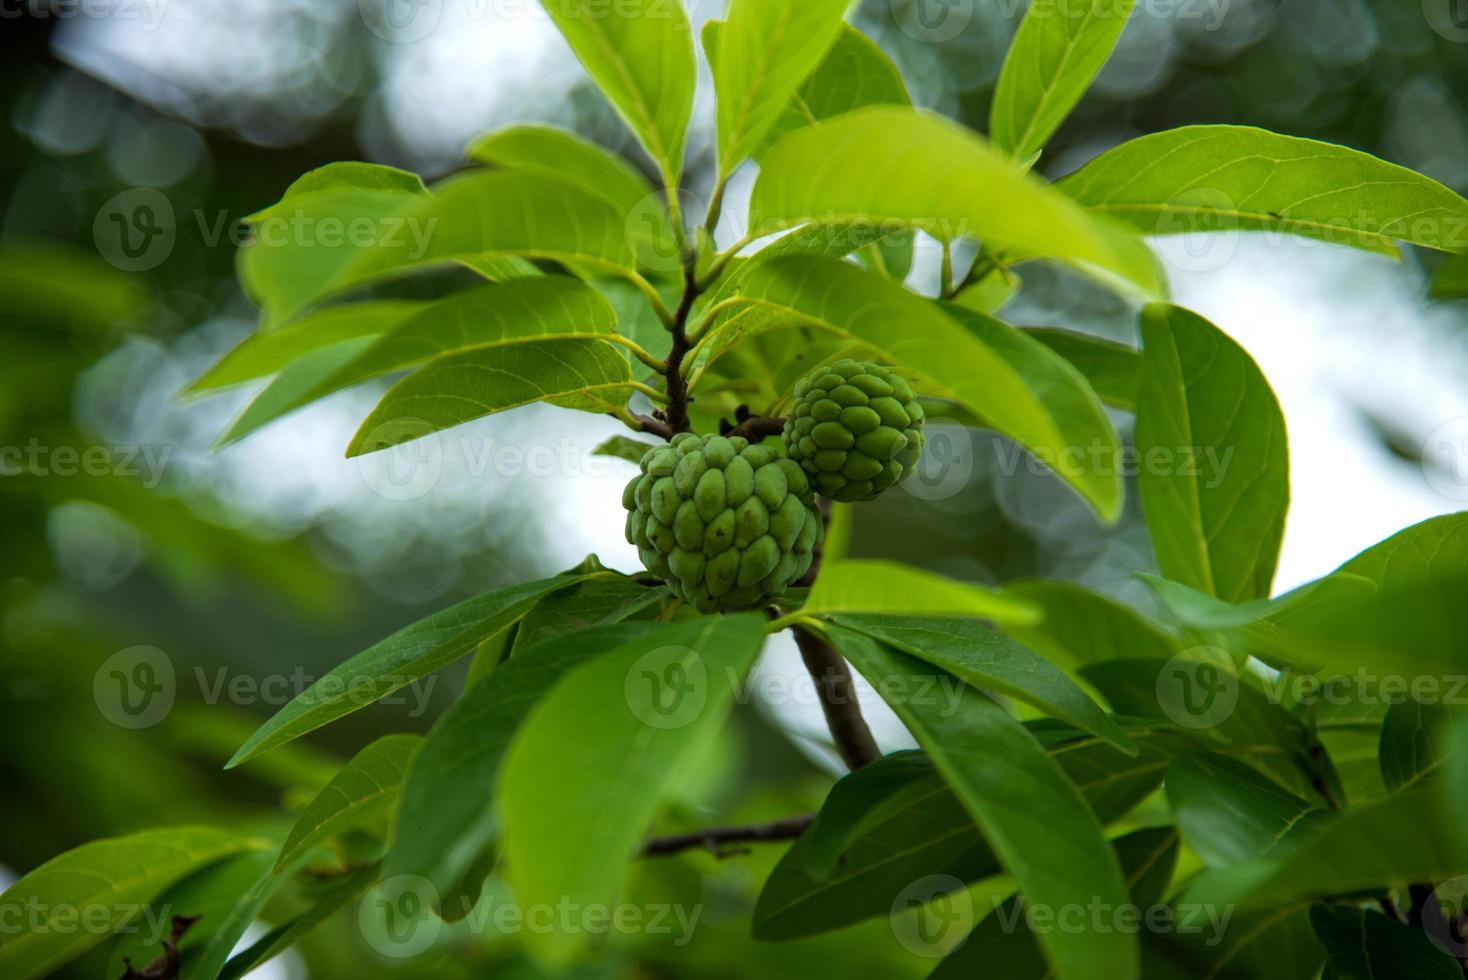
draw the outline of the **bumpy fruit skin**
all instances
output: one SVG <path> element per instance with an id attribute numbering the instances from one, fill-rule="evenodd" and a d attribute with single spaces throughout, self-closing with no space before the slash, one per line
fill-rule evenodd
<path id="1" fill-rule="evenodd" d="M 796 384 L 792 409 L 781 436 L 789 457 L 802 467 L 817 492 L 833 500 L 848 502 L 870 501 L 902 480 L 912 472 L 922 452 L 924 412 L 907 382 L 879 364 L 846 359 L 814 371 Z"/>
<path id="2" fill-rule="evenodd" d="M 628 513 L 626 539 L 637 547 L 646 570 L 666 581 L 671 591 L 704 613 L 745 609 L 780 594 L 805 574 L 811 564 L 813 550 L 823 537 L 823 526 L 805 472 L 773 446 L 751 445 L 746 439 L 681 433 L 667 445 L 648 450 L 640 462 L 641 473 L 626 486 L 622 502 Z"/>

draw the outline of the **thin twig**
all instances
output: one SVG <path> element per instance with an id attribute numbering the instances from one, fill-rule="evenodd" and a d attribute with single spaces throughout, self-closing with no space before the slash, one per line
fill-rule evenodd
<path id="1" fill-rule="evenodd" d="M 748 851 L 742 848 L 726 848 L 727 844 L 754 842 L 775 842 L 789 840 L 799 836 L 816 817 L 811 813 L 755 825 L 707 828 L 698 832 L 648 839 L 640 853 L 644 856 L 665 856 L 701 846 L 721 858 Z"/>
<path id="2" fill-rule="evenodd" d="M 753 442 L 757 442 L 767 437 L 778 435 L 783 431 L 786 419 L 782 418 L 763 417 L 751 415 L 742 419 L 724 434 L 729 437 L 741 437 Z"/>

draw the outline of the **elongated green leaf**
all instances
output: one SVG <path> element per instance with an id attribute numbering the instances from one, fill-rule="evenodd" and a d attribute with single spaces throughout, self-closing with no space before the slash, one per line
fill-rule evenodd
<path id="1" fill-rule="evenodd" d="M 623 622 L 631 618 L 652 619 L 650 612 L 672 596 L 666 588 L 650 586 L 630 577 L 617 576 L 591 578 L 548 596 L 537 603 L 520 624 L 510 653 L 512 657 L 541 642 L 568 634 Z"/>
<path id="2" fill-rule="evenodd" d="M 561 677 L 580 665 L 647 632 L 651 624 L 623 624 L 589 628 L 525 648 L 491 674 L 474 683 L 435 724 L 407 775 L 384 874 L 419 874 L 432 882 L 440 894 L 446 894 L 480 849 L 493 837 L 492 794 L 507 748 L 524 718 Z"/>
<path id="3" fill-rule="evenodd" d="M 1161 292 L 1155 260 L 1139 241 L 1104 221 L 1096 221 L 1037 178 L 1021 174 L 1010 160 L 990 148 L 981 138 L 941 118 L 898 107 L 872 107 L 854 111 L 788 135 L 764 157 L 761 173 L 752 192 L 750 226 L 753 231 L 771 231 L 807 222 L 901 221 L 947 240 L 970 236 L 1010 246 L 1034 257 L 1051 257 L 1087 263 L 1131 283 L 1150 296 Z"/>
<path id="4" fill-rule="evenodd" d="M 1007 980 L 1044 980 L 1051 975 L 1035 935 L 1030 929 L 1024 915 L 1025 907 L 1021 896 L 1015 896 L 1001 907 L 996 906 L 969 934 L 960 949 L 945 958 L 927 980 L 955 980 L 983 976 L 1001 976 Z M 1175 867 L 1178 851 L 1178 836 L 1172 828 L 1161 827 L 1135 831 L 1116 840 L 1114 846 L 1126 880 L 1132 906 L 1145 913 L 1161 898 Z"/>
<path id="5" fill-rule="evenodd" d="M 400 630 L 337 667 L 291 701 L 250 737 L 227 765 L 227 769 L 358 709 L 437 671 L 510 627 L 542 597 L 578 582 L 578 576 L 566 575 L 502 589 L 465 601 Z"/>
<path id="6" fill-rule="evenodd" d="M 937 616 L 976 617 L 1007 622 L 1037 622 L 1040 612 L 1028 603 L 979 586 L 963 583 L 897 563 L 863 559 L 831 562 L 823 567 L 800 613 L 808 615 L 843 613 L 896 613 Z"/>
<path id="7" fill-rule="evenodd" d="M 762 645 L 761 616 L 748 614 L 705 618 L 652 631 L 570 672 L 533 710 L 514 739 L 501 771 L 500 798 L 508 859 L 517 898 L 526 907 L 569 901 L 583 903 L 615 901 L 626 866 L 649 830 L 663 797 L 683 779 L 689 759 L 696 759 L 717 731 L 740 683 Z M 589 940 L 585 932 L 528 933 L 525 939 L 536 956 L 551 962 L 566 962 Z"/>
<path id="8" fill-rule="evenodd" d="M 897 752 L 883 757 L 846 775 L 833 787 L 816 819 L 803 835 L 803 850 L 807 867 L 814 876 L 821 879 L 828 878 L 842 855 L 855 842 L 865 837 L 944 784 L 929 760 L 921 752 Z"/>
<path id="9" fill-rule="evenodd" d="M 475 161 L 502 168 L 532 172 L 565 180 L 606 199 L 621 213 L 630 215 L 643 206 L 646 198 L 656 192 L 647 180 L 625 160 L 569 131 L 547 126 L 518 125 L 491 133 L 474 141 L 468 148 L 467 155 Z"/>
<path id="10" fill-rule="evenodd" d="M 1396 240 L 1448 251 L 1468 249 L 1468 201 L 1438 182 L 1407 169 L 1345 147 L 1238 126 L 1192 126 L 1144 136 L 1111 149 L 1057 185 L 1092 211 L 1118 219 L 1145 235 L 1236 229 L 1278 231 L 1396 256 Z"/>
<path id="11" fill-rule="evenodd" d="M 998 706 L 978 692 L 969 692 L 955 711 L 897 699 L 891 705 L 933 759 L 1031 905 L 1057 910 L 1069 905 L 1111 904 L 1113 908 L 1126 900 L 1126 889 L 1117 859 L 1103 836 L 1096 818 L 1077 789 L 1033 737 Z M 1116 932 L 1058 930 L 1040 934 L 1042 947 L 1058 978 L 1104 977 L 1119 980 L 1139 976 L 1137 937 Z M 916 679 L 935 670 L 857 633 L 833 626 L 828 632 L 839 650 L 878 689 L 893 677 Z M 1033 814 L 1045 814 L 1044 821 L 1033 820 Z"/>
<path id="12" fill-rule="evenodd" d="M 1134 609 L 1076 584 L 1056 581 L 1022 580 L 1005 584 L 1006 590 L 1029 601 L 1044 611 L 1043 621 L 1032 625 L 1004 624 L 1005 631 L 1053 661 L 1066 665 L 1095 663 L 1118 659 L 1155 658 L 1165 662 L 1181 645 L 1159 625 L 1148 620 Z"/>
<path id="13" fill-rule="evenodd" d="M 897 759 L 914 770 L 911 781 L 891 797 L 834 790 L 811 829 L 787 852 L 767 882 L 756 904 L 753 929 L 756 939 L 778 940 L 796 938 L 839 928 L 875 916 L 888 914 L 902 891 L 918 879 L 941 872 L 968 883 L 999 872 L 1000 866 L 957 797 L 927 759 L 902 753 L 884 758 L 842 780 L 870 779 L 864 773 Z M 1184 737 L 1155 729 L 1137 728 L 1130 732 L 1140 751 L 1129 757 L 1103 741 L 1071 731 L 1049 747 L 1050 754 L 1080 790 L 1103 824 L 1118 819 L 1156 789 L 1172 756 L 1196 744 Z M 838 806 L 855 802 L 856 795 L 871 799 L 873 808 L 883 811 L 869 821 Z"/>
<path id="14" fill-rule="evenodd" d="M 1119 450 L 1116 433 L 1082 377 L 1062 359 L 1020 331 L 974 312 L 927 302 L 888 279 L 832 258 L 784 255 L 741 270 L 738 292 L 750 305 L 783 314 L 768 320 L 766 327 L 805 324 L 865 344 L 913 377 L 922 393 L 956 402 L 1025 447 L 1080 493 L 1104 520 L 1113 520 L 1120 511 L 1122 492 L 1118 467 L 1108 464 Z"/>
<path id="15" fill-rule="evenodd" d="M 1405 529 L 1362 552 L 1342 565 L 1335 574 L 1348 574 L 1369 580 L 1380 589 L 1390 589 L 1468 572 L 1468 513 L 1455 513 L 1432 518 Z"/>
<path id="16" fill-rule="evenodd" d="M 349 457 L 377 451 L 487 415 L 539 401 L 594 412 L 608 412 L 625 405 L 633 378 L 627 360 L 603 340 L 568 338 L 516 345 L 467 350 L 436 359 L 391 388 L 362 424 L 348 448 Z"/>
<path id="17" fill-rule="evenodd" d="M 1017 160 L 1026 161 L 1039 152 L 1081 98 L 1110 55 L 1131 15 L 1134 0 L 1032 0 L 1008 53 L 995 90 L 990 117 L 990 135 L 996 147 L 1009 153 Z"/>
<path id="18" fill-rule="evenodd" d="M 1387 980 L 1410 977 L 1414 980 L 1458 980 L 1462 975 L 1461 965 L 1435 945 L 1427 933 L 1378 913 L 1354 907 L 1319 904 L 1310 909 L 1310 922 L 1327 953 L 1327 961 L 1322 980 Z"/>
<path id="19" fill-rule="evenodd" d="M 1283 854 L 1329 819 L 1325 811 L 1317 809 L 1234 759 L 1213 754 L 1182 757 L 1170 766 L 1166 779 L 1167 794 L 1177 824 L 1189 846 L 1212 866 L 1226 866 Z"/>
<path id="20" fill-rule="evenodd" d="M 626 0 L 612 5 L 592 0 L 543 0 L 543 6 L 591 77 L 627 123 L 660 168 L 668 184 L 675 184 L 681 168 L 696 79 L 692 32 L 682 3 L 663 0 Z"/>
<path id="21" fill-rule="evenodd" d="M 192 961 L 186 964 L 180 975 L 180 980 L 215 980 L 219 976 L 232 952 L 239 944 L 249 927 L 255 922 L 268 901 L 284 882 L 287 876 L 276 873 L 267 867 L 249 886 L 231 895 L 233 900 L 218 920 L 212 923 L 211 930 Z"/>
<path id="22" fill-rule="evenodd" d="M 616 313 L 594 288 L 568 276 L 546 275 L 475 287 L 417 307 L 413 313 L 367 343 L 358 339 L 323 349 L 282 374 L 244 413 L 225 439 L 231 442 L 298 408 L 370 378 L 413 367 L 442 355 L 472 348 L 476 350 L 567 336 L 607 336 L 615 333 Z"/>
<path id="23" fill-rule="evenodd" d="M 385 812 L 395 804 L 409 766 L 423 739 L 418 735 L 392 734 L 375 740 L 355 755 L 303 810 L 288 834 L 277 862 L 277 871 L 291 865 L 314 847 L 365 821 Z"/>
<path id="24" fill-rule="evenodd" d="M 1139 458 L 1148 461 L 1137 478 L 1159 568 L 1166 577 L 1231 602 L 1268 597 L 1277 562 L 1289 500 L 1287 443 L 1283 417 L 1272 391 L 1251 357 L 1214 326 L 1190 311 L 1158 304 L 1143 312 L 1144 377 L 1139 395 L 1136 441 Z"/>
<path id="25" fill-rule="evenodd" d="M 381 872 L 381 865 L 374 863 L 329 884 L 303 913 L 272 929 L 250 946 L 228 960 L 219 974 L 219 980 L 238 980 L 294 945 L 303 937 L 341 908 L 354 901 L 376 882 Z"/>
<path id="26" fill-rule="evenodd" d="M 1036 654 L 986 624 L 906 615 L 838 615 L 834 621 L 938 667 L 979 689 L 1005 694 L 1112 743 L 1124 752 L 1136 753 L 1136 747 L 1122 729 L 1066 675 Z"/>
<path id="27" fill-rule="evenodd" d="M 0 898 L 0 919 L 24 927 L 0 945 L 0 975 L 21 979 L 46 975 L 100 942 L 170 886 L 205 865 L 259 845 L 237 835 L 208 827 L 185 826 L 148 831 L 91 842 L 58 856 L 20 878 Z M 78 920 L 63 917 L 83 914 L 88 928 L 78 928 Z"/>
<path id="28" fill-rule="evenodd" d="M 278 330 L 250 335 L 183 391 L 187 395 L 231 386 L 277 373 L 299 357 L 321 348 L 341 342 L 386 333 L 424 307 L 424 303 L 409 301 L 377 301 L 330 307 L 312 313 Z"/>
<path id="29" fill-rule="evenodd" d="M 1044 344 L 1071 363 L 1086 379 L 1103 402 L 1117 408 L 1134 411 L 1142 373 L 1142 357 L 1138 350 L 1127 345 L 1072 331 L 1050 328 L 1025 328 L 1025 333 Z"/>
<path id="30" fill-rule="evenodd" d="M 279 327 L 312 304 L 340 274 L 364 241 L 408 240 L 395 215 L 413 202 L 427 197 L 427 190 L 417 176 L 394 168 L 358 163 L 336 163 L 311 171 L 294 181 L 279 202 L 252 215 L 253 241 L 238 253 L 238 273 L 247 292 L 263 308 L 265 329 Z"/>
<path id="31" fill-rule="evenodd" d="M 778 0 L 732 0 L 727 9 L 727 21 L 717 30 L 717 56 L 710 59 L 718 101 L 717 132 L 720 174 L 729 174 L 758 147 L 795 96 L 801 85 L 822 61 L 842 31 L 842 18 L 851 0 L 811 0 L 796 4 Z"/>
<path id="32" fill-rule="evenodd" d="M 1421 776 L 1435 769 L 1442 758 L 1442 742 L 1452 722 L 1453 713 L 1445 704 L 1408 699 L 1389 707 L 1382 722 L 1378 757 L 1384 782 L 1390 792 L 1395 792 Z"/>

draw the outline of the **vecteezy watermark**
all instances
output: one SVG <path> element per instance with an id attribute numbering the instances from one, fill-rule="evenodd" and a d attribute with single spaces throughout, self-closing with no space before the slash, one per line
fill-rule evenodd
<path id="1" fill-rule="evenodd" d="M 458 908 L 442 910 L 440 894 L 431 881 L 416 875 L 397 875 L 384 880 L 367 893 L 358 907 L 358 924 L 370 947 L 386 958 L 399 959 L 420 955 L 432 947 L 442 931 L 442 920 L 435 910 L 452 911 L 474 935 L 550 934 L 604 936 L 611 934 L 671 937 L 672 946 L 683 947 L 691 941 L 703 912 L 703 905 L 686 906 L 674 903 L 583 903 L 564 896 L 552 902 L 522 904 L 486 894 L 481 897 L 457 896 Z"/>
<path id="2" fill-rule="evenodd" d="M 141 272 L 156 268 L 172 254 L 177 234 L 175 215 L 172 203 L 162 192 L 151 188 L 134 188 L 117 193 L 105 203 L 93 220 L 93 239 L 101 257 L 120 270 L 127 272 Z"/>
<path id="3" fill-rule="evenodd" d="M 374 676 L 345 677 L 329 673 L 317 679 L 299 666 L 288 672 L 258 676 L 234 672 L 228 667 L 207 668 L 195 665 L 191 674 L 199 701 L 211 705 L 226 703 L 241 707 L 260 706 L 280 708 L 310 689 L 321 700 L 342 701 L 361 706 L 375 703 L 405 707 L 410 718 L 421 718 L 428 712 L 438 677 Z M 171 657 L 154 646 L 133 646 L 111 655 L 100 665 L 93 678 L 94 701 L 103 717 L 120 727 L 137 730 L 152 727 L 167 719 L 179 695 L 179 676 Z"/>
<path id="4" fill-rule="evenodd" d="M 1022 895 L 1013 901 L 991 896 L 996 925 L 1005 933 L 1013 933 L 1022 926 L 1033 934 L 1135 934 L 1140 933 L 1194 935 L 1202 936 L 1204 945 L 1214 947 L 1222 941 L 1235 911 L 1235 905 L 1218 906 L 1204 903 L 1152 904 L 1144 907 L 1133 903 L 1114 904 L 1095 897 L 1088 902 L 1053 905 L 1027 902 Z"/>
<path id="5" fill-rule="evenodd" d="M 963 881 L 951 875 L 930 875 L 912 882 L 898 893 L 891 906 L 889 920 L 894 936 L 905 949 L 918 956 L 935 959 L 944 957 L 965 939 L 976 921 L 974 903 Z"/>
<path id="6" fill-rule="evenodd" d="M 1268 700 L 1277 704 L 1310 706 L 1327 705 L 1332 707 L 1398 705 L 1409 703 L 1425 705 L 1468 706 L 1468 675 L 1423 675 L 1377 674 L 1359 667 L 1353 674 L 1335 674 L 1322 677 L 1288 673 L 1260 677 L 1259 682 Z"/>
<path id="7" fill-rule="evenodd" d="M 79 904 L 47 902 L 37 895 L 21 896 L 7 893 L 6 901 L 0 904 L 0 942 L 24 935 L 37 936 L 109 935 L 141 936 L 147 946 L 157 946 L 170 935 L 173 916 L 187 913 L 167 903 L 151 904 L 146 903 L 96 902 Z"/>
<path id="8" fill-rule="evenodd" d="M 1434 888 L 1422 907 L 1422 927 L 1433 943 L 1446 954 L 1458 960 L 1468 959 L 1468 876 L 1457 876 L 1440 883 Z"/>
<path id="9" fill-rule="evenodd" d="M 1433 490 L 1452 501 L 1468 501 L 1468 416 L 1459 416 L 1440 425 L 1425 440 L 1420 453 L 1426 478 Z"/>
<path id="10" fill-rule="evenodd" d="M 1056 18 L 1075 21 L 1081 18 L 1108 19 L 1128 19 L 1141 16 L 1174 21 L 1202 21 L 1204 30 L 1211 32 L 1220 28 L 1227 16 L 1233 0 L 1110 0 L 1104 3 L 1093 0 L 984 0 L 1000 18 L 1013 22 L 1024 16 L 1037 20 Z M 888 0 L 892 19 L 903 33 L 917 41 L 936 44 L 951 40 L 963 34 L 975 19 L 979 0 Z"/>
<path id="11" fill-rule="evenodd" d="M 51 477 L 69 478 L 78 476 L 101 477 L 115 476 L 138 479 L 145 489 L 154 489 L 161 482 L 173 450 L 170 446 L 50 446 L 33 437 L 23 446 L 0 446 L 0 478 L 25 476 L 42 478 Z"/>
<path id="12" fill-rule="evenodd" d="M 1457 43 L 1468 43 L 1468 0 L 1422 0 L 1423 15 L 1431 29 L 1444 39 Z"/>
<path id="13" fill-rule="evenodd" d="M 1017 443 L 1005 440 L 996 445 L 998 471 L 1005 476 L 1013 476 L 1023 467 L 1036 476 L 1054 473 L 1069 477 L 1088 475 L 1135 477 L 1144 473 L 1154 476 L 1174 476 L 1198 479 L 1206 489 L 1216 489 L 1224 481 L 1237 447 L 1193 446 L 1152 446 L 1144 450 L 1132 445 L 1116 447 L 1094 439 L 1088 446 L 1073 445 L 1057 448 L 1040 446 L 1022 447 Z"/>
<path id="14" fill-rule="evenodd" d="M 619 19 L 665 19 L 680 18 L 680 23 L 687 23 L 677 5 L 683 0 L 358 0 L 359 12 L 364 23 L 371 32 L 389 43 L 405 44 L 423 40 L 435 32 L 443 21 L 444 10 L 451 4 L 457 4 L 459 16 L 451 22 L 491 20 L 505 22 L 529 18 L 546 19 L 553 14 L 560 21 Z"/>
<path id="15" fill-rule="evenodd" d="M 707 669 L 700 654 L 690 648 L 671 645 L 650 651 L 638 658 L 627 672 L 624 679 L 624 696 L 631 713 L 645 724 L 655 729 L 672 729 L 684 727 L 698 718 L 706 705 L 709 694 L 709 679 Z"/>
<path id="16" fill-rule="evenodd" d="M 60 21 L 80 19 L 102 19 L 139 22 L 144 31 L 157 30 L 169 0 L 0 0 L 0 21 L 27 17 L 40 20 L 48 19 Z"/>
<path id="17" fill-rule="evenodd" d="M 909 495 L 923 501 L 946 500 L 962 492 L 970 483 L 973 477 L 976 459 L 972 430 L 956 425 L 936 424 L 929 426 L 923 451 L 912 474 L 898 485 Z"/>
<path id="18" fill-rule="evenodd" d="M 1239 695 L 1240 681 L 1232 659 L 1226 650 L 1217 647 L 1199 646 L 1180 652 L 1167 661 L 1159 672 L 1155 682 L 1155 691 L 1159 705 L 1166 716 L 1181 727 L 1196 730 L 1215 727 L 1226 721 L 1236 708 Z"/>

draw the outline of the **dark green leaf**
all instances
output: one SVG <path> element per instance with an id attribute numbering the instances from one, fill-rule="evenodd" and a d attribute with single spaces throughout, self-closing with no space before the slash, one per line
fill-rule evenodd
<path id="1" fill-rule="evenodd" d="M 1086 334 L 1057 328 L 1026 328 L 1025 333 L 1044 344 L 1071 363 L 1086 379 L 1103 402 L 1116 408 L 1135 411 L 1142 373 L 1142 356 L 1134 347 Z"/>
<path id="2" fill-rule="evenodd" d="M 1460 980 L 1463 974 L 1460 964 L 1443 952 L 1423 930 L 1400 923 L 1382 914 L 1355 907 L 1319 904 L 1310 909 L 1310 922 L 1327 953 L 1327 962 L 1321 980 Z"/>
<path id="3" fill-rule="evenodd" d="M 1423 702 L 1411 697 L 1389 707 L 1382 722 L 1379 749 L 1379 763 L 1385 784 L 1390 792 L 1395 792 L 1436 768 L 1441 759 L 1441 743 L 1452 721 L 1453 713 L 1446 705 L 1436 702 Z"/>
<path id="4" fill-rule="evenodd" d="M 238 980 L 294 945 L 304 936 L 337 911 L 358 898 L 377 881 L 381 871 L 380 865 L 374 863 L 331 883 L 317 896 L 306 911 L 271 930 L 250 946 L 228 960 L 219 975 L 219 980 Z"/>
<path id="5" fill-rule="evenodd" d="M 1289 850 L 1321 825 L 1327 815 L 1236 760 L 1218 754 L 1179 757 L 1168 770 L 1166 781 L 1167 794 L 1176 823 L 1190 847 L 1211 866 L 1223 866 L 1276 857 Z"/>

